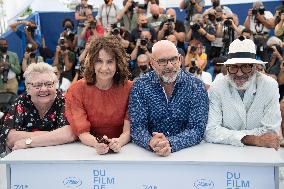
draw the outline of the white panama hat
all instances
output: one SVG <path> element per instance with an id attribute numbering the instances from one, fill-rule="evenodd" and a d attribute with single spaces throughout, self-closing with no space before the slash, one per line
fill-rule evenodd
<path id="1" fill-rule="evenodd" d="M 233 41 L 230 45 L 229 47 L 229 51 L 227 56 L 228 60 L 223 63 L 219 63 L 222 64 L 226 65 L 231 64 L 263 64 L 267 63 L 260 60 L 256 60 L 256 48 L 255 44 L 252 40 L 244 38 L 245 37 L 241 36 Z"/>

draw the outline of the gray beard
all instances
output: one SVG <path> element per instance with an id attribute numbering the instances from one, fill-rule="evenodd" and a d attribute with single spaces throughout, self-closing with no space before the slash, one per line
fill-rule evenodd
<path id="1" fill-rule="evenodd" d="M 254 74 L 249 77 L 248 81 L 247 81 L 241 86 L 237 86 L 237 85 L 234 81 L 230 76 L 229 74 L 225 76 L 225 77 L 231 86 L 237 90 L 244 90 L 244 91 L 248 89 L 248 88 L 252 82 L 253 78 L 257 77 L 256 76 L 256 71 Z"/>
<path id="2" fill-rule="evenodd" d="M 168 84 L 175 82 L 180 71 L 180 69 L 177 73 L 176 71 L 176 74 L 171 78 L 164 76 L 165 75 L 160 76 L 160 80 L 161 79 L 163 83 Z"/>

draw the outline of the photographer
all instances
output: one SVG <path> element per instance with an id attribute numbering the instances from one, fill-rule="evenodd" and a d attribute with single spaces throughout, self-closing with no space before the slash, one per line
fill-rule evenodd
<path id="1" fill-rule="evenodd" d="M 16 78 L 16 75 L 20 74 L 21 70 L 17 54 L 8 50 L 8 43 L 6 39 L 2 38 L 0 38 L 0 92 L 12 92 L 16 94 L 17 94 L 18 88 L 18 82 Z"/>
<path id="2" fill-rule="evenodd" d="M 81 0 L 81 2 L 80 4 L 76 6 L 75 11 L 75 18 L 78 22 L 77 21 L 77 26 L 78 24 L 77 31 L 79 37 L 84 27 L 84 24 L 87 18 L 86 15 L 86 11 L 88 10 L 92 12 L 93 8 L 93 6 L 88 4 L 88 0 Z M 81 44 L 82 40 L 81 42 L 80 36 L 78 39 L 78 43 L 77 46 L 85 46 Z"/>
<path id="3" fill-rule="evenodd" d="M 73 71 L 72 69 L 75 63 L 75 53 L 71 51 L 68 43 L 66 38 L 62 37 L 59 40 L 58 46 L 56 48 L 53 65 L 56 66 L 61 74 L 61 76 L 66 78 L 70 81 L 72 81 L 73 77 Z"/>
<path id="4" fill-rule="evenodd" d="M 117 19 L 119 13 L 119 9 L 118 8 L 113 1 L 114 0 L 104 0 L 105 3 L 101 5 L 99 9 L 98 8 L 97 20 L 99 20 L 105 30 L 112 24 L 115 23 L 117 23 L 118 20 Z"/>
<path id="5" fill-rule="evenodd" d="M 267 71 L 268 74 L 272 74 L 276 76 L 279 74 L 280 70 L 280 66 L 284 59 L 283 58 L 282 41 L 276 37 L 274 36 L 270 38 L 269 38 L 267 42 L 267 46 L 268 46 L 267 50 L 269 59 L 270 60 L 268 64 L 266 65 Z"/>
<path id="6" fill-rule="evenodd" d="M 75 51 L 75 49 L 77 45 L 78 40 L 78 36 L 76 35 L 76 31 L 74 31 L 74 24 L 72 20 L 68 18 L 67 18 L 65 19 L 64 19 L 62 23 L 62 28 L 63 26 L 64 30 L 65 31 L 61 32 L 60 37 L 65 37 L 67 40 L 72 51 Z"/>
<path id="7" fill-rule="evenodd" d="M 283 10 L 276 10 L 276 14 L 275 21 L 276 24 L 275 29 L 275 36 L 276 36 L 282 40 L 283 42 L 284 40 L 284 7 Z"/>
<path id="8" fill-rule="evenodd" d="M 167 19 L 167 16 L 164 14 L 160 14 L 160 9 L 158 5 L 156 4 L 151 4 L 150 9 L 151 16 L 149 17 L 148 18 L 148 23 L 150 27 L 154 28 L 157 33 L 158 31 L 160 26 L 163 21 L 164 23 Z"/>
<path id="9" fill-rule="evenodd" d="M 21 68 L 22 66 L 22 70 L 24 73 L 26 69 L 30 64 L 35 63 L 43 62 L 43 57 L 36 55 L 36 51 L 37 51 L 36 47 L 29 43 L 28 42 L 26 49 L 25 48 L 25 53 L 22 61 Z"/>
<path id="10" fill-rule="evenodd" d="M 210 86 L 212 83 L 212 77 L 210 73 L 203 71 L 203 69 L 201 69 L 201 67 L 197 64 L 199 64 L 197 59 L 193 57 L 192 57 L 190 61 L 191 62 L 186 62 L 186 71 L 188 71 L 188 72 L 193 74 L 197 77 L 204 82 L 206 90 L 208 90 Z"/>
<path id="11" fill-rule="evenodd" d="M 188 33 L 189 45 L 193 39 L 197 40 L 201 42 L 205 48 L 205 52 L 209 57 L 210 55 L 211 49 L 211 42 L 215 40 L 216 31 L 214 26 L 211 25 L 213 24 L 209 24 L 205 23 L 205 22 L 202 15 L 201 14 L 197 14 L 193 16 L 191 27 Z M 210 57 L 208 58 L 211 59 Z"/>
<path id="12" fill-rule="evenodd" d="M 40 37 L 36 31 L 37 27 L 36 23 L 33 21 L 27 21 L 21 20 L 23 21 L 18 21 L 10 25 L 10 27 L 17 35 L 22 41 L 22 49 L 26 49 L 26 45 L 29 43 L 31 43 L 36 49 L 39 47 L 41 38 Z M 24 27 L 17 27 L 21 25 L 24 25 Z"/>
<path id="13" fill-rule="evenodd" d="M 187 52 L 185 58 L 185 67 L 192 67 L 191 62 L 192 59 L 195 59 L 195 62 L 198 67 L 202 70 L 204 70 L 207 64 L 207 54 L 203 52 L 203 48 L 204 48 L 201 42 L 197 40 L 192 40 L 189 45 L 187 49 Z"/>
<path id="14" fill-rule="evenodd" d="M 228 14 L 226 18 L 226 19 L 223 20 L 221 24 L 222 25 L 221 38 L 222 40 L 220 44 L 223 46 L 221 53 L 222 56 L 226 56 L 228 52 L 229 46 L 233 41 L 241 35 L 242 35 L 242 28 L 245 28 L 242 26 L 238 25 L 238 19 L 237 15 L 232 14 Z M 221 55 L 219 54 L 213 57 L 218 57 Z M 217 36 L 220 31 L 217 30 Z M 213 42 L 212 45 L 214 44 Z"/>
<path id="15" fill-rule="evenodd" d="M 147 18 L 145 14 L 139 14 L 138 19 L 137 27 L 136 28 L 132 30 L 131 34 L 131 38 L 130 42 L 131 42 L 133 46 L 135 46 L 136 40 L 140 38 L 141 32 L 146 29 L 150 31 L 151 35 L 151 41 L 154 42 L 156 41 L 157 37 L 156 33 L 154 29 L 148 26 L 148 22 Z"/>
<path id="16" fill-rule="evenodd" d="M 86 45 L 85 44 L 89 39 L 90 38 L 94 39 L 100 37 L 102 37 L 104 35 L 104 31 L 103 27 L 96 19 L 93 15 L 92 11 L 88 10 L 86 12 L 86 17 L 87 19 L 84 24 L 84 27 L 80 35 L 80 39 L 82 40 L 82 45 Z"/>
<path id="17" fill-rule="evenodd" d="M 120 26 L 120 23 L 116 23 L 112 24 L 109 30 L 108 35 L 108 36 L 112 35 L 116 36 L 119 40 L 122 46 L 123 46 L 125 50 L 127 55 L 129 55 L 129 57 L 126 57 L 130 59 L 130 55 L 134 47 L 130 42 L 131 38 L 130 33 L 124 28 Z"/>
<path id="18" fill-rule="evenodd" d="M 135 27 L 136 29 L 138 16 L 137 13 L 136 8 L 138 5 L 138 3 L 133 1 L 134 0 L 124 0 L 123 2 L 123 6 L 124 6 L 122 10 L 117 14 L 117 20 L 120 21 L 121 25 L 129 32 L 131 32 Z"/>
<path id="19" fill-rule="evenodd" d="M 200 14 L 202 13 L 203 9 L 205 6 L 205 0 L 181 0 L 180 4 L 179 5 L 180 9 L 182 9 L 186 11 L 186 17 L 184 23 L 186 31 L 188 32 L 190 28 L 190 23 L 194 15 L 199 13 Z"/>
<path id="20" fill-rule="evenodd" d="M 259 1 L 254 3 L 252 9 L 249 9 L 248 14 L 244 23 L 245 27 L 253 32 L 254 43 L 255 43 L 257 47 L 257 51 L 256 53 L 259 58 L 263 61 L 267 62 L 268 60 L 266 43 L 268 39 L 270 30 L 274 28 L 274 19 L 272 14 L 270 11 L 266 11 L 264 6 L 262 2 Z"/>
<path id="21" fill-rule="evenodd" d="M 220 0 L 211 0 L 212 6 L 213 7 L 210 7 L 204 11 L 203 16 L 205 16 L 213 13 L 214 17 L 216 12 L 213 11 L 215 11 L 217 7 L 221 7 L 222 11 L 223 14 L 225 15 L 229 14 L 233 14 L 233 13 L 229 7 L 225 6 L 220 4 Z M 217 15 L 216 17 L 218 17 Z"/>
<path id="22" fill-rule="evenodd" d="M 160 26 L 157 37 L 158 41 L 167 38 L 167 36 L 172 34 L 175 35 L 178 41 L 177 46 L 180 48 L 184 49 L 185 33 L 185 28 L 183 22 L 176 19 L 176 13 L 174 9 L 171 8 L 167 10 L 166 14 L 168 17 L 167 21 L 163 22 Z"/>
<path id="23" fill-rule="evenodd" d="M 131 60 L 136 60 L 138 56 L 142 54 L 146 54 L 146 55 L 150 56 L 151 51 L 153 44 L 151 41 L 151 34 L 149 30 L 145 29 L 143 30 L 142 31 L 139 39 L 137 39 L 136 45 L 134 49 L 131 54 Z"/>

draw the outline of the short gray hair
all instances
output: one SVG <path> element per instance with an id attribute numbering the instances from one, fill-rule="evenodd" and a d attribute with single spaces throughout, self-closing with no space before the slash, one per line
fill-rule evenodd
<path id="1" fill-rule="evenodd" d="M 283 46 L 282 43 L 281 39 L 280 39 L 275 36 L 273 36 L 269 38 L 267 42 L 267 46 L 271 46 L 270 47 L 274 45 L 279 45 L 281 48 Z"/>
<path id="2" fill-rule="evenodd" d="M 23 75 L 25 79 L 25 84 L 31 83 L 32 79 L 33 79 L 33 75 L 36 73 L 47 73 L 51 76 L 52 80 L 56 83 L 58 82 L 58 79 L 55 73 L 55 69 L 50 65 L 46 63 L 42 62 L 38 62 L 40 63 L 33 63 L 29 65 Z"/>

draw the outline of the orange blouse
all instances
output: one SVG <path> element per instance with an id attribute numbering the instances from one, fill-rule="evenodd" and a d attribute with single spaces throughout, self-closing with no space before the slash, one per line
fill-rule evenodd
<path id="1" fill-rule="evenodd" d="M 124 85 L 118 85 L 114 84 L 110 89 L 106 90 L 102 90 L 98 88 L 94 85 L 88 85 L 84 79 L 81 79 L 70 87 L 67 92 L 65 96 L 65 113 L 73 131 L 77 136 L 85 132 L 89 132 L 94 135 L 98 135 L 101 136 L 105 135 L 111 138 L 118 138 L 121 134 L 123 130 L 124 120 L 128 120 L 127 110 L 128 106 L 128 99 L 132 83 L 131 81 L 127 81 Z"/>

